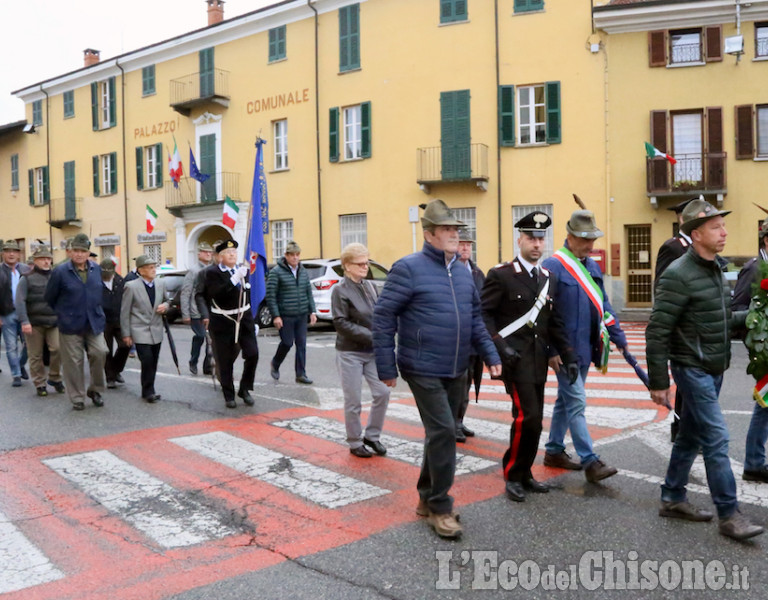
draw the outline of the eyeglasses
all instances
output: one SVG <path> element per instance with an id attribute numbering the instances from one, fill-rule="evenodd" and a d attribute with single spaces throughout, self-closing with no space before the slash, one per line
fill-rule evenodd
<path id="1" fill-rule="evenodd" d="M 363 262 L 354 262 L 348 263 L 359 267 L 367 267 L 369 266 L 369 262 L 367 261 Z"/>

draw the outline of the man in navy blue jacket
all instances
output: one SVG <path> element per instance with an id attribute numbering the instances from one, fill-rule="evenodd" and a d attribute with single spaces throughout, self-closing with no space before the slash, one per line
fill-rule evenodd
<path id="1" fill-rule="evenodd" d="M 90 240 L 82 233 L 76 235 L 72 242 L 71 259 L 58 266 L 52 273 L 45 292 L 45 299 L 57 314 L 63 377 L 70 400 L 74 410 L 84 410 L 86 395 L 98 407 L 103 406 L 102 394 L 105 387 L 105 374 L 104 370 L 107 348 L 103 333 L 105 326 L 105 317 L 102 305 L 102 282 L 100 265 L 89 260 Z M 84 375 L 84 356 L 87 351 L 91 380 L 86 391 Z"/>
<path id="2" fill-rule="evenodd" d="M 459 406 L 466 392 L 466 377 L 470 354 L 474 350 L 484 358 L 492 375 L 501 375 L 501 361 L 482 319 L 479 296 L 469 270 L 456 257 L 459 241 L 458 229 L 465 226 L 441 200 L 434 200 L 427 206 L 422 219 L 425 241 L 422 251 L 406 256 L 393 265 L 374 311 L 373 334 L 376 363 L 380 380 L 393 388 L 399 372 L 410 386 L 425 429 L 425 452 L 417 489 L 420 497 L 416 512 L 425 517 L 440 537 L 457 538 L 463 532 L 453 511 L 453 499 L 448 493 L 453 483 L 456 460 L 456 422 Z M 397 356 L 395 356 L 395 334 L 397 334 Z"/>

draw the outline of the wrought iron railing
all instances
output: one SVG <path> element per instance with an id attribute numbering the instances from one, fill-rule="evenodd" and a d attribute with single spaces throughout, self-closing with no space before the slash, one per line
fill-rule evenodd
<path id="1" fill-rule="evenodd" d="M 165 193 L 165 204 L 167 209 L 210 204 L 221 202 L 228 196 L 233 200 L 239 201 L 241 197 L 239 185 L 239 173 L 225 172 L 219 172 L 214 174 L 203 184 L 189 177 L 182 177 L 177 186 L 171 181 L 165 181 L 164 185 Z"/>
<path id="2" fill-rule="evenodd" d="M 481 143 L 475 143 L 464 146 L 452 148 L 448 150 L 440 146 L 421 148 L 417 148 L 417 183 L 429 183 L 455 181 L 487 181 L 489 177 L 488 160 L 488 146 Z"/>
<path id="3" fill-rule="evenodd" d="M 219 69 L 213 69 L 212 71 L 204 73 L 199 72 L 190 74 L 170 81 L 170 102 L 171 106 L 185 103 L 200 99 L 215 97 L 229 98 L 229 72 Z"/>
<path id="4" fill-rule="evenodd" d="M 646 158 L 647 186 L 648 193 L 664 193 L 710 191 L 726 191 L 726 153 L 675 154 L 676 164 L 672 165 L 664 158 Z"/>

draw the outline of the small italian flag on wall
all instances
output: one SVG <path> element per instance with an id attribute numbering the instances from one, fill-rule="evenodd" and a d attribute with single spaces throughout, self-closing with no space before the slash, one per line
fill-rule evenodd
<path id="1" fill-rule="evenodd" d="M 223 224 L 230 228 L 234 228 L 235 224 L 236 224 L 239 212 L 239 209 L 235 202 L 228 196 L 226 196 L 224 205 L 223 210 Z"/>
<path id="2" fill-rule="evenodd" d="M 658 157 L 665 158 L 669 163 L 673 165 L 677 162 L 675 158 L 670 155 L 664 153 L 657 149 L 653 146 L 647 142 L 645 142 L 645 149 L 648 157 L 652 159 Z"/>
<path id="3" fill-rule="evenodd" d="M 155 227 L 156 222 L 157 218 L 157 215 L 149 205 L 146 205 L 146 229 L 147 233 L 152 233 Z"/>

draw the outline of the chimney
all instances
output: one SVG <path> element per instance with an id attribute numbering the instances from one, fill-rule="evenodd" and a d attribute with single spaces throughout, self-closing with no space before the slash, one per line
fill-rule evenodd
<path id="1" fill-rule="evenodd" d="M 224 19 L 224 10 L 223 8 L 224 0 L 206 0 L 208 7 L 208 26 L 210 26 L 222 22 Z"/>
<path id="2" fill-rule="evenodd" d="M 100 51 L 94 49 L 88 48 L 83 51 L 84 53 L 84 66 L 89 67 L 100 62 Z"/>

